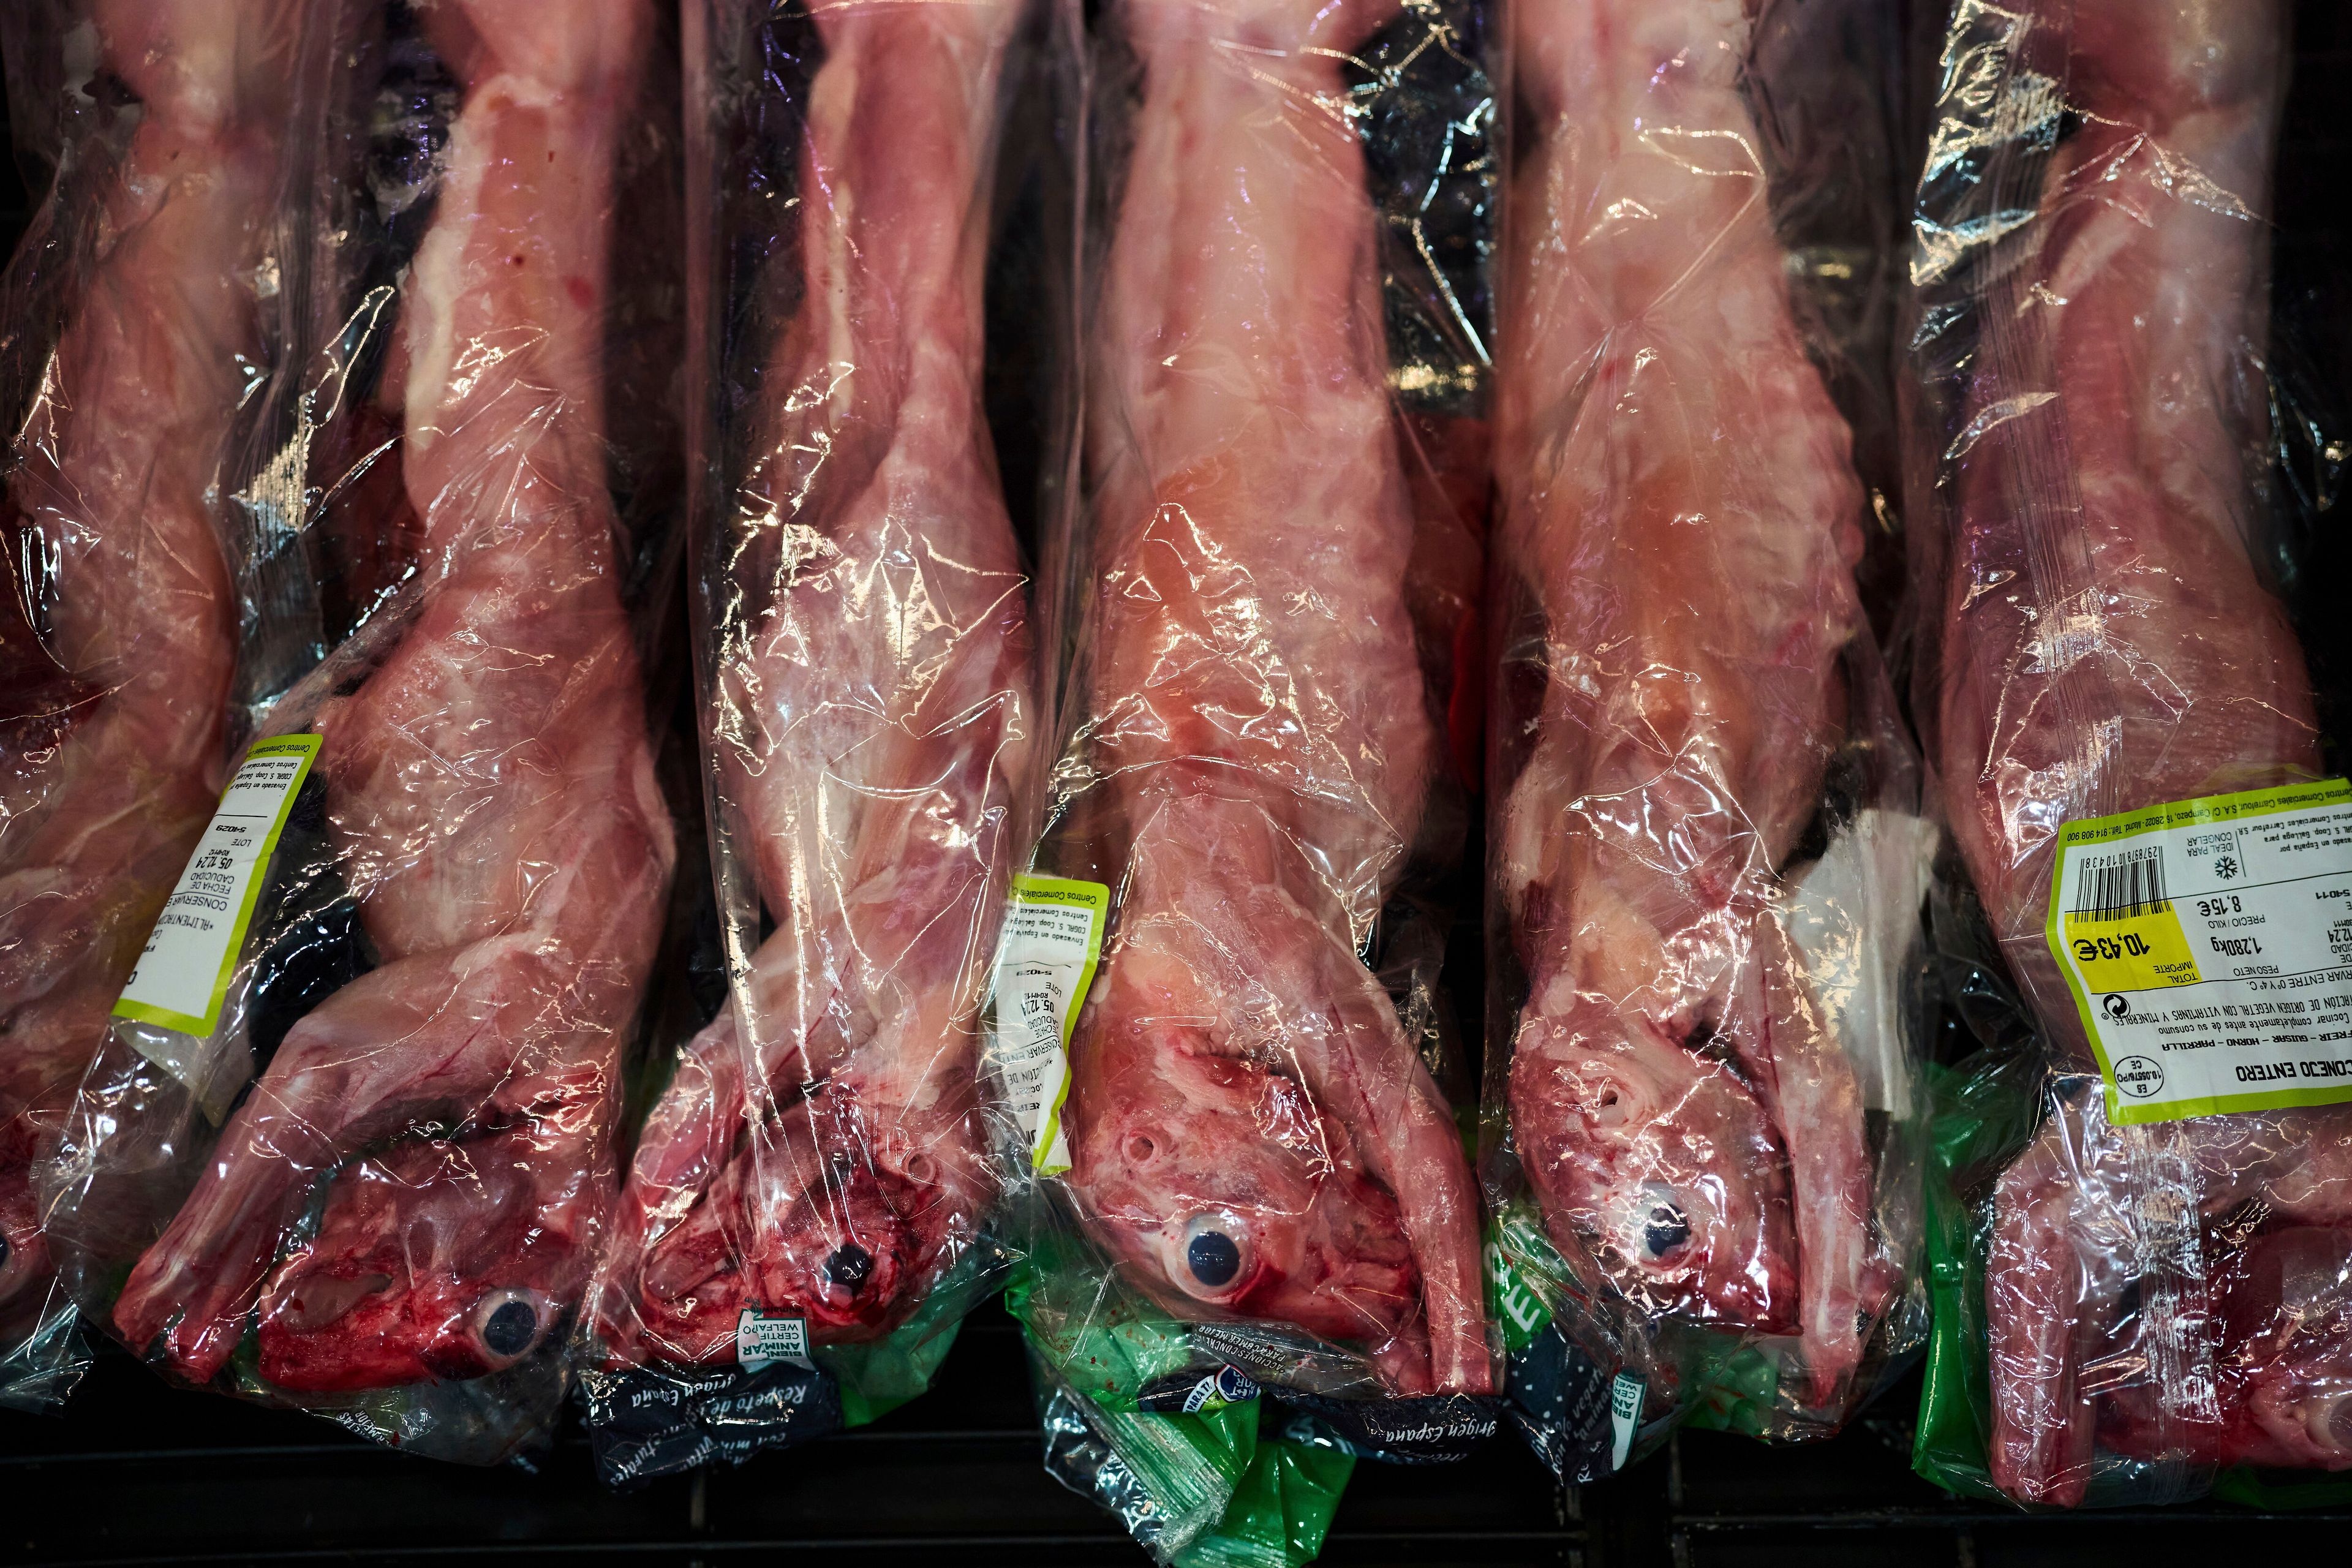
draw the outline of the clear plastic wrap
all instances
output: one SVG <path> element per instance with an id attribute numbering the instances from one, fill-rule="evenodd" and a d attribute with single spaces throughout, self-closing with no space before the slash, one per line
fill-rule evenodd
<path id="1" fill-rule="evenodd" d="M 0 394 L 8 414 L 0 615 L 0 1403 L 44 1404 L 63 1396 L 78 1371 L 70 1313 L 37 1224 L 34 1166 L 54 1150 L 83 1070 L 106 1037 L 109 1011 L 218 795 L 238 731 L 238 521 L 216 507 L 216 481 L 244 428 L 244 395 L 279 305 L 273 285 L 284 150 L 304 79 L 294 0 L 244 5 L 42 2 L 11 6 L 0 22 L 18 132 L 55 179 L 1 286 Z"/>
<path id="2" fill-rule="evenodd" d="M 278 26 L 329 73 L 270 280 L 290 300 L 278 374 L 251 383 L 270 439 L 223 497 L 252 533 L 237 591 L 257 735 L 141 954 L 42 1185 L 52 1245 L 83 1312 L 173 1378 L 309 1408 L 402 1447 L 487 1463 L 543 1436 L 565 1393 L 564 1340 L 618 1183 L 616 1132 L 625 1061 L 663 923 L 673 861 L 671 813 L 656 783 L 629 591 L 660 580 L 660 531 L 616 510 L 611 485 L 651 473 L 627 448 L 666 434 L 656 418 L 607 443 L 606 381 L 642 362 L 638 306 L 616 304 L 619 191 L 656 162 L 667 77 L 646 0 L 313 0 Z"/>
<path id="3" fill-rule="evenodd" d="M 1494 1373 L 1481 1289 L 1477 1193 L 1449 1099 L 1441 883 L 1464 843 L 1464 773 L 1451 739 L 1476 735 L 1475 695 L 1457 677 L 1473 658 L 1484 496 L 1484 284 L 1492 170 L 1481 6 L 1432 4 L 1126 0 L 1102 8 L 1087 38 L 1087 413 L 1078 487 L 1045 557 L 1046 646 L 1063 650 L 1044 837 L 1014 895 L 994 984 L 991 1049 L 1010 1156 L 1032 1184 L 1033 1256 L 1015 1295 L 1042 1379 L 1056 1474 L 1107 1500 L 1152 1498 L 1150 1546 L 1165 1558 L 1204 1550 L 1254 1462 L 1294 1468 L 1319 1444 L 1404 1458 L 1450 1458 L 1493 1426 Z M 1269 1551 L 1313 1551 L 1328 1503 L 1307 1529 L 1271 1528 Z M 1064 1441 L 1077 1420 L 1099 1441 Z"/>
<path id="4" fill-rule="evenodd" d="M 982 406 L 983 283 L 1007 92 L 1024 79 L 1025 0 L 698 0 L 688 8 L 692 145 L 695 610 L 707 792 L 729 996 L 686 1046 L 644 1129 L 584 1322 L 583 1375 L 599 1458 L 609 1479 L 632 1479 L 859 1422 L 920 1390 L 999 1258 L 983 1228 L 993 1196 L 978 1105 L 979 1005 L 1038 732 L 1028 588 Z"/>
<path id="5" fill-rule="evenodd" d="M 1496 1214 L 1496 1270 L 1515 1415 L 1548 1462 L 1573 1479 L 1607 1473 L 1702 1404 L 1725 1424 L 1780 1437 L 1830 1432 L 1925 1331 L 1917 1274 L 1922 1084 L 1905 984 L 1935 835 L 1917 815 L 1918 777 L 1855 585 L 1869 510 L 1847 426 L 1813 361 L 1767 187 L 1773 172 L 1752 102 L 1756 21 L 1740 0 L 1522 1 L 1513 9 L 1515 121 L 1497 400 L 1498 525 L 1491 598 L 1497 684 L 1492 720 L 1487 1082 L 1482 1168 Z"/>
<path id="6" fill-rule="evenodd" d="M 1974 893 L 1948 900 L 1937 921 L 1950 995 L 1982 1043 L 1939 1091 L 1933 1241 L 1942 1286 L 1916 1462 L 1944 1485 L 2054 1506 L 2168 1500 L 2204 1489 L 2221 1466 L 2352 1467 L 2352 1065 L 2331 1041 L 2349 979 L 2335 921 L 2352 862 L 2331 828 L 2311 679 L 2278 589 L 2293 504 L 2273 456 L 2295 461 L 2300 409 L 2273 362 L 2271 177 L 2290 58 L 2287 6 L 2266 0 L 2054 1 L 1958 8 L 1944 43 L 1936 126 L 1918 192 L 1909 456 L 1918 625 L 1917 711 Z M 2225 1090 L 2178 1100 L 2169 1087 L 2217 1072 Z M 2285 851 L 2301 858 L 2284 882 L 2263 869 Z"/>

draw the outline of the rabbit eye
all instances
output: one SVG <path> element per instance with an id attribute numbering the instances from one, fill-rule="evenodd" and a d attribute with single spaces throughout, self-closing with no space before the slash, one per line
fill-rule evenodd
<path id="1" fill-rule="evenodd" d="M 844 1244 L 829 1255 L 824 1266 L 825 1278 L 855 1297 L 873 1272 L 875 1259 L 866 1249 L 853 1242 Z"/>
<path id="2" fill-rule="evenodd" d="M 1195 1215 L 1185 1228 L 1176 1282 L 1191 1295 L 1211 1299 L 1225 1294 L 1244 1277 L 1249 1259 L 1245 1229 L 1233 1216 L 1217 1212 Z"/>
<path id="3" fill-rule="evenodd" d="M 1692 1228 L 1686 1213 L 1669 1189 L 1656 1184 L 1644 1188 L 1643 1195 L 1643 1207 L 1639 1213 L 1642 1257 L 1647 1261 L 1660 1262 L 1689 1242 Z"/>
<path id="4" fill-rule="evenodd" d="M 500 1290 L 483 1300 L 475 1309 L 476 1333 L 483 1349 L 495 1360 L 508 1362 L 520 1357 L 539 1340 L 541 1325 L 540 1305 L 528 1291 Z"/>

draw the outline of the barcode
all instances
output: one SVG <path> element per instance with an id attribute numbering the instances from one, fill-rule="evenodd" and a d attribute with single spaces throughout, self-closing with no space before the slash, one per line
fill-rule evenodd
<path id="1" fill-rule="evenodd" d="M 2165 889 L 2163 851 L 2160 846 L 2088 858 L 2083 864 L 2077 879 L 2074 916 L 2089 921 L 2117 921 L 2169 910 L 2171 905 Z"/>

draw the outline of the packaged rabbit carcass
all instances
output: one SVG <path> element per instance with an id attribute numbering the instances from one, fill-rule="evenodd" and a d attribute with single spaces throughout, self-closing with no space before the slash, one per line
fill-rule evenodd
<path id="1" fill-rule="evenodd" d="M 1915 1462 L 1946 1486 L 2046 1506 L 2168 1500 L 2260 1466 L 2325 1471 L 2352 1466 L 2352 785 L 2326 776 L 2313 676 L 2281 591 L 2294 588 L 2321 629 L 2340 620 L 2340 585 L 2308 582 L 2308 513 L 2338 494 L 2345 439 L 2298 340 L 2307 287 L 2273 289 L 2273 247 L 2295 229 L 2273 210 L 2273 172 L 2292 58 L 2285 4 L 2074 2 L 1960 7 L 1943 44 L 1940 100 L 1916 209 L 1911 496 L 1921 626 L 1917 708 L 1979 909 L 1955 899 L 1937 918 L 1958 1011 L 1982 1042 L 1939 1089 L 1934 1190 L 1937 1326 Z"/>
<path id="2" fill-rule="evenodd" d="M 1497 1215 L 1495 1267 L 1515 1418 L 1549 1465 L 1574 1479 L 1608 1473 L 1693 1412 L 1771 1436 L 1832 1432 L 1925 1332 L 1917 1275 L 1922 1079 L 1905 998 L 1934 838 L 1854 578 L 1869 510 L 1848 426 L 1823 382 L 1780 237 L 1750 63 L 1760 19 L 1736 0 L 1521 1 L 1512 11 L 1517 104 L 1497 399 L 1498 521 L 1491 601 L 1497 663 L 1490 764 L 1488 1048 L 1483 1170 Z"/>
<path id="3" fill-rule="evenodd" d="M 472 0 L 414 6 L 393 0 L 313 0 L 293 35 L 331 64 L 325 132 L 306 138 L 299 247 L 277 258 L 278 287 L 297 298 L 288 374 L 252 393 L 275 409 L 277 442 L 235 492 L 278 569 L 252 616 L 284 688 L 269 705 L 123 987 L 43 1189 L 52 1245 L 84 1314 L 174 1379 L 311 1409 L 402 1447 L 488 1463 L 542 1436 L 563 1398 L 565 1336 L 619 1183 L 616 1130 L 625 1057 L 661 931 L 673 861 L 671 816 L 657 784 L 629 590 L 658 552 L 615 510 L 609 476 L 645 472 L 608 444 L 606 378 L 641 358 L 614 329 L 640 319 L 614 299 L 621 187 L 660 154 L 657 13 L 642 0 Z"/>
<path id="4" fill-rule="evenodd" d="M 1028 585 L 983 404 L 984 292 L 1003 130 L 1033 59 L 1025 0 L 907 5 L 891 0 L 698 0 L 687 8 L 692 130 L 694 605 L 709 811 L 728 990 L 713 1018 L 682 1047 L 642 1134 L 583 1326 L 583 1381 L 599 1461 L 608 1479 L 631 1480 L 859 1423 L 922 1390 L 970 1303 L 1001 1278 L 977 1086 L 981 993 L 1026 800 L 1038 728 Z M 1023 326 L 1047 331 L 1051 288 L 1027 299 Z"/>
<path id="5" fill-rule="evenodd" d="M 1033 1247 L 1013 1295 L 1034 1353 L 1054 1473 L 1115 1509 L 1163 1559 L 1248 1539 L 1277 1557 L 1314 1551 L 1352 1455 L 1450 1458 L 1495 1426 L 1495 1370 L 1483 1302 L 1477 1190 L 1446 1087 L 1458 1074 L 1438 975 L 1448 917 L 1439 902 L 1465 837 L 1464 738 L 1476 735 L 1474 661 L 1484 486 L 1485 286 L 1493 168 L 1481 6 L 1123 0 L 1102 8 L 1082 47 L 1088 95 L 1084 428 L 1075 490 L 1045 556 L 1045 646 L 1063 653 L 1043 836 L 1013 890 L 993 982 L 990 1064 Z"/>
<path id="6" fill-rule="evenodd" d="M 0 615 L 0 1403 L 41 1405 L 63 1396 L 82 1364 L 38 1216 L 33 1171 L 54 1149 L 84 1069 L 107 1036 L 109 1011 L 213 807 L 243 725 L 239 588 L 247 561 L 236 516 L 216 504 L 216 481 L 247 431 L 246 379 L 263 361 L 281 301 L 276 283 L 287 132 L 306 109 L 295 0 L 236 6 L 40 1 L 0 16 L 16 125 L 29 163 L 53 172 L 47 196 L 0 287 L 0 395 L 7 411 Z"/>

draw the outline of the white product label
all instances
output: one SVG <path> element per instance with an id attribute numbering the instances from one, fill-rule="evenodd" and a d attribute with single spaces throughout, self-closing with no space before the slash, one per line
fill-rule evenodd
<path id="1" fill-rule="evenodd" d="M 2106 1079 L 2110 1117 L 2118 1123 L 2147 1123 L 2217 1113 L 2352 1100 L 2352 784 L 2337 780 L 2161 805 L 2064 826 L 2046 930 Z"/>
<path id="2" fill-rule="evenodd" d="M 807 1318 L 794 1315 L 770 1314 L 747 1307 L 740 1310 L 736 1342 L 738 1361 L 746 1371 L 756 1372 L 782 1361 L 810 1368 Z"/>
<path id="3" fill-rule="evenodd" d="M 215 1028 L 232 973 L 255 908 L 261 879 L 296 796 L 324 738 L 316 734 L 293 734 L 256 742 L 237 770 L 159 919 L 113 1010 L 114 1016 L 204 1038 Z"/>
<path id="4" fill-rule="evenodd" d="M 1014 877 L 993 979 L 988 1054 L 1013 1114 L 1026 1140 L 1034 1169 L 1049 1174 L 1068 1169 L 1071 1160 L 1060 1116 L 1068 1084 L 1067 1047 L 1073 1028 L 1098 964 L 1109 900 L 1108 889 L 1101 883 L 1022 874 Z"/>
<path id="5" fill-rule="evenodd" d="M 1611 1389 L 1611 1416 L 1612 1431 L 1612 1472 L 1622 1470 L 1627 1462 L 1634 1438 L 1639 1429 L 1643 1404 L 1644 1383 L 1642 1377 L 1620 1371 L 1612 1380 Z"/>

